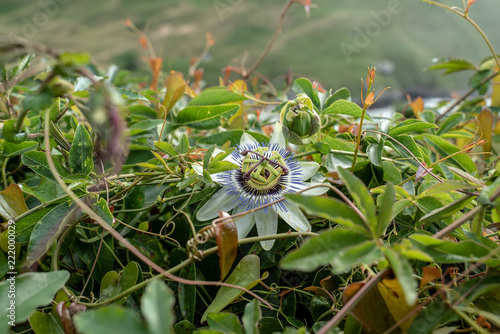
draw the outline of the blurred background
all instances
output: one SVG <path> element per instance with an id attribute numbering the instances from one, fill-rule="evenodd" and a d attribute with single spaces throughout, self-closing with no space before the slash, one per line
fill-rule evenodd
<path id="1" fill-rule="evenodd" d="M 283 23 L 282 31 L 269 55 L 257 70 L 272 80 L 278 87 L 282 87 L 286 73 L 292 73 L 294 78 L 304 76 L 321 83 L 323 87 L 337 89 L 344 86 L 350 89 L 354 96 L 359 96 L 360 78 L 366 78 L 367 66 L 377 66 L 377 90 L 391 85 L 389 96 L 400 98 L 409 93 L 413 96 L 444 96 L 467 89 L 467 80 L 472 73 L 453 74 L 444 77 L 438 72 L 425 71 L 437 57 L 463 57 L 477 63 L 491 54 L 476 30 L 462 18 L 445 10 L 418 0 L 313 0 L 309 18 L 303 5 L 293 5 Z M 286 0 L 144 0 L 84 0 L 0 0 L 0 31 L 5 35 L 16 35 L 57 48 L 89 52 L 98 66 L 104 70 L 112 64 L 145 76 L 149 73 L 149 66 L 144 60 L 147 53 L 141 46 L 136 35 L 125 25 L 128 18 L 150 38 L 157 56 L 163 57 L 163 70 L 168 73 L 171 69 L 187 73 L 191 57 L 199 56 L 206 43 L 206 33 L 211 33 L 215 42 L 200 66 L 204 68 L 207 85 L 214 85 L 223 74 L 222 70 L 226 65 L 240 66 L 242 59 L 249 68 L 266 46 L 273 33 Z M 480 0 L 471 7 L 470 15 L 482 28 L 496 49 L 500 50 L 499 22 L 500 0 Z M 444 3 L 463 7 L 463 0 L 451 0 Z"/>

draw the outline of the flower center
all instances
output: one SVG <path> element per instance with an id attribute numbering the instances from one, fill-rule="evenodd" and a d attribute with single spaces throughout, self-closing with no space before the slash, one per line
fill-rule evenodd
<path id="1" fill-rule="evenodd" d="M 245 188 L 250 188 L 259 192 L 269 190 L 276 190 L 282 175 L 288 175 L 289 171 L 285 166 L 285 161 L 279 152 L 275 151 L 271 151 L 271 154 L 268 153 L 269 149 L 268 147 L 258 147 L 257 152 L 245 150 L 240 153 L 245 157 L 242 162 L 241 173 L 242 182 L 245 183 Z"/>

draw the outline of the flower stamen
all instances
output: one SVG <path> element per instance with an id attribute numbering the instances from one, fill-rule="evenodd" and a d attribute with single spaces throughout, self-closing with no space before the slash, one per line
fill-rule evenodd
<path id="1" fill-rule="evenodd" d="M 273 152 L 274 155 L 269 158 L 261 154 L 251 150 L 243 150 L 240 154 L 245 157 L 250 153 L 254 154 L 262 159 L 256 164 L 247 172 L 245 173 L 244 178 L 249 178 L 249 176 L 256 167 L 261 164 L 264 160 L 272 164 L 277 168 L 281 168 L 282 170 L 283 175 L 287 175 L 289 174 L 289 170 L 283 165 L 285 164 L 282 157 L 278 152 L 274 151 Z M 276 159 L 279 161 L 272 160 L 270 159 Z"/>

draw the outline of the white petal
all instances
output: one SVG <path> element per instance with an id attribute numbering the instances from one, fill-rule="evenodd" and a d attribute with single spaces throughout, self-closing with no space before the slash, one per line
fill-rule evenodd
<path id="1" fill-rule="evenodd" d="M 316 187 L 311 189 L 300 193 L 300 194 L 308 196 L 317 196 L 326 193 L 329 189 L 330 188 L 322 186 L 324 187 Z M 303 182 L 305 183 L 303 185 L 299 185 L 296 187 L 300 189 L 298 190 L 309 188 L 309 187 L 322 184 L 322 183 Z M 329 183 L 324 183 L 327 184 Z"/>
<path id="2" fill-rule="evenodd" d="M 236 165 L 240 165 L 242 163 L 238 161 L 233 157 L 233 154 L 229 154 L 226 158 L 223 159 L 223 161 L 227 161 L 232 163 Z M 236 151 L 237 153 L 237 150 Z"/>
<path id="3" fill-rule="evenodd" d="M 197 211 L 196 215 L 196 219 L 200 221 L 204 221 L 212 219 L 218 217 L 218 211 L 222 211 L 227 212 L 232 209 L 233 209 L 236 204 L 235 202 L 236 196 L 228 195 L 224 188 L 222 188 L 216 193 Z"/>
<path id="4" fill-rule="evenodd" d="M 306 232 L 311 230 L 311 226 L 309 222 L 302 212 L 296 207 L 291 205 L 286 205 L 287 210 L 286 212 L 279 206 L 276 207 L 277 212 L 282 219 L 286 221 L 288 225 L 289 225 L 296 230 L 300 232 Z"/>
<path id="5" fill-rule="evenodd" d="M 226 179 L 222 176 L 227 175 L 227 172 L 217 172 L 219 173 L 214 173 L 210 175 L 212 180 L 212 181 L 220 183 L 221 183 Z"/>
<path id="6" fill-rule="evenodd" d="M 261 236 L 272 235 L 276 234 L 277 230 L 277 213 L 272 208 L 268 207 L 266 213 L 264 209 L 257 211 L 254 213 L 257 226 L 258 235 Z M 275 240 L 271 239 L 272 240 L 266 240 L 260 242 L 264 250 L 270 250 L 274 244 Z"/>
<path id="7" fill-rule="evenodd" d="M 307 180 L 309 179 L 316 173 L 320 166 L 318 163 L 311 161 L 299 161 L 298 163 L 302 169 L 302 180 Z"/>
<path id="8" fill-rule="evenodd" d="M 256 140 L 250 135 L 244 132 L 240 139 L 240 146 L 243 147 L 245 146 L 258 144 L 258 141 Z"/>
<path id="9" fill-rule="evenodd" d="M 274 127 L 273 133 L 270 141 L 269 146 L 270 148 L 272 145 L 272 144 L 276 143 L 282 148 L 286 148 L 285 138 L 284 137 L 281 123 L 277 122 Z"/>
<path id="10" fill-rule="evenodd" d="M 240 239 L 246 237 L 251 230 L 255 224 L 255 218 L 254 213 L 251 213 L 244 216 L 235 218 L 235 222 L 237 227 L 238 237 Z M 235 208 L 232 213 L 233 215 L 236 214 L 246 211 L 244 206 L 240 206 Z"/>

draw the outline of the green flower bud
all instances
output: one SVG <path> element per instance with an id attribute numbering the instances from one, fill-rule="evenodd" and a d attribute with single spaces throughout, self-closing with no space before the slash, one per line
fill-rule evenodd
<path id="1" fill-rule="evenodd" d="M 319 131 L 321 123 L 320 118 L 314 109 L 311 99 L 306 94 L 302 93 L 297 95 L 296 99 L 288 102 L 286 104 L 281 111 L 280 116 L 280 120 L 284 128 L 284 133 L 287 139 L 291 142 L 298 145 L 306 144 L 309 140 L 310 137 Z"/>
<path id="2" fill-rule="evenodd" d="M 48 88 L 54 97 L 61 97 L 65 94 L 70 94 L 72 93 L 74 88 L 72 84 L 70 82 L 59 77 L 55 77 L 48 85 Z"/>

